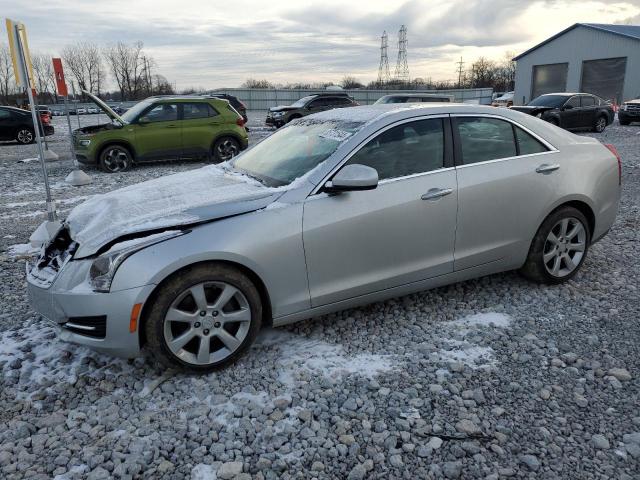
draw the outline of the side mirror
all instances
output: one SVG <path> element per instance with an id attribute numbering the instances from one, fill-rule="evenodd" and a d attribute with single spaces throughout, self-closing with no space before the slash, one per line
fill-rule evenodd
<path id="1" fill-rule="evenodd" d="M 379 176 L 376 170 L 371 167 L 359 164 L 351 164 L 344 167 L 334 176 L 332 180 L 325 183 L 324 187 L 324 191 L 331 193 L 336 193 L 349 191 L 370 190 L 375 189 L 378 185 Z"/>
<path id="2" fill-rule="evenodd" d="M 143 125 L 150 123 L 150 121 L 148 117 L 146 116 L 142 116 L 144 117 L 140 117 L 137 122 L 138 124 Z"/>

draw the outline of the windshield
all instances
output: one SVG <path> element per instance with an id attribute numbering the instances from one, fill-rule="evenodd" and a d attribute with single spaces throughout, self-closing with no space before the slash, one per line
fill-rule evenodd
<path id="1" fill-rule="evenodd" d="M 531 101 L 528 105 L 531 106 L 541 106 L 558 108 L 564 104 L 569 97 L 565 95 L 542 95 Z"/>
<path id="2" fill-rule="evenodd" d="M 293 107 L 300 108 L 304 106 L 307 102 L 315 98 L 315 95 L 311 95 L 302 98 L 290 105 Z"/>
<path id="3" fill-rule="evenodd" d="M 136 119 L 139 115 L 141 113 L 153 102 L 149 100 L 144 100 L 136 104 L 120 116 L 125 122 L 130 123 Z"/>
<path id="4" fill-rule="evenodd" d="M 362 127 L 363 123 L 348 121 L 320 121 L 312 119 L 301 119 L 278 131 L 239 156 L 233 163 L 234 168 L 255 178 L 270 187 L 284 186 L 309 172 L 330 156 L 338 147 L 342 143 Z"/>

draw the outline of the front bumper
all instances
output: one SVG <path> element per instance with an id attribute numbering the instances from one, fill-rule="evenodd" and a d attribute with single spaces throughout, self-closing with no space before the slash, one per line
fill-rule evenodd
<path id="1" fill-rule="evenodd" d="M 271 126 L 279 127 L 284 125 L 285 123 L 285 117 L 284 115 L 276 117 L 275 117 L 270 113 L 268 113 L 265 122 L 266 125 Z"/>
<path id="2" fill-rule="evenodd" d="M 44 128 L 44 132 L 45 136 L 47 136 L 54 135 L 55 131 L 53 126 L 49 125 L 45 125 Z"/>
<path id="3" fill-rule="evenodd" d="M 629 110 L 625 111 L 621 110 L 618 111 L 618 119 L 623 121 L 627 121 L 634 122 L 640 121 L 640 109 L 636 110 Z"/>
<path id="4" fill-rule="evenodd" d="M 131 310 L 136 303 L 144 303 L 156 285 L 150 285 L 108 293 L 100 293 L 81 288 L 76 288 L 69 290 L 56 289 L 56 282 L 47 289 L 28 281 L 28 296 L 31 307 L 53 324 L 62 340 L 83 345 L 106 354 L 126 358 L 132 358 L 140 355 L 139 331 L 129 332 Z M 81 321 L 75 320 L 89 318 L 106 317 L 106 327 L 103 338 L 95 338 L 86 334 L 76 333 L 79 329 L 70 330 Z"/>

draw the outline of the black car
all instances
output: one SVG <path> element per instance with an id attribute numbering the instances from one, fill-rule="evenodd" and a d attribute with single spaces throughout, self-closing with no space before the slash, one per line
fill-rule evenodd
<path id="1" fill-rule="evenodd" d="M 32 143 L 35 139 L 35 131 L 32 119 L 31 112 L 12 107 L 4 106 L 0 106 L 0 140 L 14 140 L 22 144 L 27 144 Z M 54 135 L 54 128 L 48 121 L 42 118 L 42 128 L 40 132 L 46 135 Z"/>
<path id="2" fill-rule="evenodd" d="M 628 101 L 623 103 L 620 108 L 618 112 L 618 118 L 620 125 L 628 125 L 632 122 L 640 122 L 640 98 L 634 100 Z"/>
<path id="3" fill-rule="evenodd" d="M 601 132 L 614 121 L 614 112 L 612 106 L 596 95 L 580 93 L 552 93 L 539 96 L 524 106 L 511 106 L 512 109 L 533 115 L 555 125 L 568 130 L 579 129 L 591 129 L 596 132 Z"/>
<path id="4" fill-rule="evenodd" d="M 208 96 L 227 100 L 231 105 L 244 119 L 245 123 L 248 121 L 246 105 L 236 97 L 232 95 L 221 93 L 217 93 L 213 92 L 213 93 L 208 94 Z"/>
<path id="5" fill-rule="evenodd" d="M 268 125 L 279 127 L 294 119 L 322 111 L 338 108 L 350 107 L 359 105 L 355 100 L 346 93 L 334 92 L 313 94 L 300 99 L 288 106 L 279 106 L 270 108 L 267 114 L 266 123 Z"/>

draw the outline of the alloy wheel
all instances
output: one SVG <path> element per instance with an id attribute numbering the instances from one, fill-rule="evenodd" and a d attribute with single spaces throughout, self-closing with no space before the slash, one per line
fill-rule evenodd
<path id="1" fill-rule="evenodd" d="M 219 142 L 217 146 L 218 158 L 223 161 L 227 161 L 234 157 L 239 153 L 239 149 L 238 145 L 234 141 L 229 139 L 226 139 L 220 142 Z"/>
<path id="2" fill-rule="evenodd" d="M 28 129 L 20 129 L 17 134 L 17 138 L 18 142 L 24 144 L 28 144 L 32 142 L 34 137 L 34 134 Z"/>
<path id="3" fill-rule="evenodd" d="M 546 269 L 549 274 L 557 278 L 561 278 L 571 274 L 580 264 L 585 253 L 587 236 L 585 228 L 581 221 L 573 217 L 570 217 L 562 219 L 556 223 L 547 236 L 543 250 L 543 262 Z"/>
<path id="4" fill-rule="evenodd" d="M 105 169 L 112 173 L 118 172 L 127 169 L 130 161 L 128 152 L 120 147 L 109 147 L 105 153 L 103 163 Z"/>
<path id="5" fill-rule="evenodd" d="M 178 295 L 167 310 L 164 321 L 164 339 L 167 347 L 176 357 L 189 364 L 202 366 L 222 361 L 238 349 L 249 333 L 252 316 L 251 308 L 247 299 L 240 289 L 226 282 L 215 281 L 199 283 L 190 287 Z"/>
<path id="6" fill-rule="evenodd" d="M 598 133 L 599 131 L 599 133 L 605 130 L 606 126 L 606 119 L 603 117 L 601 117 L 597 120 L 595 128 Z"/>

